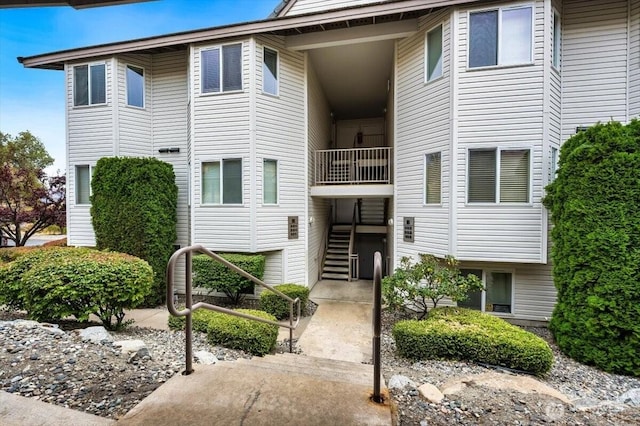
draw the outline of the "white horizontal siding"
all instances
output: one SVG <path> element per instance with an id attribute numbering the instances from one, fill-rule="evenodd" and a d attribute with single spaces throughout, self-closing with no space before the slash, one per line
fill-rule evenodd
<path id="1" fill-rule="evenodd" d="M 106 58 L 94 62 L 105 62 L 106 80 L 106 105 L 74 107 L 73 94 L 73 65 L 81 65 L 83 62 L 67 64 L 65 73 L 67 120 L 67 178 L 67 222 L 68 244 L 82 246 L 95 246 L 95 237 L 91 223 L 90 206 L 77 206 L 75 202 L 75 167 L 79 165 L 89 165 L 94 166 L 98 159 L 114 155 L 113 91 L 113 60 Z"/>
<path id="2" fill-rule="evenodd" d="M 306 192 L 305 159 L 306 138 L 305 131 L 305 63 L 304 53 L 286 50 L 282 37 L 258 37 L 256 43 L 256 116 L 255 158 L 256 168 L 256 247 L 257 251 L 275 250 L 287 248 L 285 252 L 289 272 L 283 278 L 300 283 L 306 283 L 306 245 L 307 221 L 305 215 Z M 263 50 L 265 46 L 278 51 L 278 71 L 279 91 L 277 96 L 262 93 L 263 70 L 262 66 Z M 263 159 L 272 159 L 278 161 L 278 206 L 263 205 Z M 297 239 L 288 239 L 288 216 L 297 216 L 299 221 L 299 234 Z"/>
<path id="3" fill-rule="evenodd" d="M 563 10 L 563 28 L 562 101 L 563 105 L 562 120 L 563 130 L 562 141 L 575 134 L 576 126 L 588 126 L 600 122 L 615 120 L 625 122 L 627 117 L 627 44 L 628 0 L 565 0 Z"/>
<path id="4" fill-rule="evenodd" d="M 468 69 L 468 10 L 459 12 L 459 47 L 458 51 L 459 95 L 457 99 L 458 123 L 458 148 L 456 204 L 457 216 L 457 257 L 464 260 L 504 261 L 513 262 L 540 262 L 543 258 L 543 208 L 540 201 L 543 193 L 543 171 L 542 152 L 544 133 L 543 109 L 544 101 L 544 1 L 531 2 L 534 6 L 534 16 L 533 63 L 520 66 L 494 67 L 487 69 Z M 531 148 L 531 204 L 521 206 L 503 205 L 482 206 L 466 204 L 468 150 L 481 147 L 498 147 L 512 149 Z M 498 7 L 507 3 L 493 3 Z"/>
<path id="5" fill-rule="evenodd" d="M 152 59 L 150 55 L 123 55 L 117 58 L 117 85 L 118 111 L 117 115 L 118 125 L 118 136 L 117 155 L 139 157 L 148 157 L 152 155 L 152 114 L 153 110 L 152 87 L 153 80 Z M 144 96 L 144 108 L 133 107 L 127 105 L 127 80 L 126 76 L 127 64 L 143 68 L 145 89 Z"/>
<path id="6" fill-rule="evenodd" d="M 200 53 L 202 49 L 216 46 L 216 44 L 204 44 L 196 46 L 193 50 L 194 81 L 192 83 L 193 120 L 191 137 L 194 163 L 193 167 L 194 173 L 192 178 L 194 234 L 192 237 L 193 243 L 201 243 L 216 251 L 228 251 L 247 252 L 251 250 L 251 218 L 249 206 L 251 202 L 250 157 L 249 71 L 250 45 L 248 40 L 241 40 L 243 47 L 243 91 L 215 94 L 200 94 Z M 218 206 L 201 206 L 201 162 L 218 161 L 225 158 L 242 158 L 243 172 L 243 206 L 222 205 Z"/>
<path id="7" fill-rule="evenodd" d="M 278 285 L 283 283 L 283 255 L 282 251 L 274 251 L 270 252 L 261 253 L 265 256 L 265 272 L 263 277 L 263 281 L 267 284 L 272 285 Z"/>
<path id="8" fill-rule="evenodd" d="M 636 118 L 640 117 L 640 1 L 629 0 L 630 4 L 630 18 L 629 49 L 630 53 L 629 60 L 629 118 Z"/>
<path id="9" fill-rule="evenodd" d="M 379 0 L 293 0 L 295 1 L 292 7 L 284 16 L 290 16 L 327 11 L 331 10 L 364 5 L 378 3 L 382 2 Z"/>
<path id="10" fill-rule="evenodd" d="M 398 220 L 396 227 L 397 249 L 396 258 L 419 253 L 430 253 L 442 256 L 448 254 L 449 238 L 449 204 L 451 164 L 450 146 L 451 136 L 451 39 L 450 10 L 446 9 L 437 13 L 428 15 L 419 20 L 420 31 L 414 36 L 401 40 L 397 46 L 397 125 L 394 153 L 398 166 L 395 172 L 396 195 L 395 200 L 395 215 Z M 443 27 L 443 77 L 425 84 L 425 51 L 426 33 L 441 23 Z M 424 205 L 425 180 L 425 154 L 441 152 L 441 205 Z M 413 243 L 404 242 L 402 238 L 402 217 L 415 217 L 415 238 Z"/>

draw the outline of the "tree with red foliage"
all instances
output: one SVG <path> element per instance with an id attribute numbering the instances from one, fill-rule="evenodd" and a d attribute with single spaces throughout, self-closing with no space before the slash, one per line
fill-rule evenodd
<path id="1" fill-rule="evenodd" d="M 15 138 L 0 132 L 0 160 L 2 164 L 0 168 L 0 231 L 2 237 L 13 241 L 16 246 L 23 246 L 31 236 L 51 225 L 66 226 L 66 217 L 65 176 L 58 176 L 48 177 L 42 169 L 54 162 L 48 154 L 39 139 L 27 132 L 22 132 Z"/>

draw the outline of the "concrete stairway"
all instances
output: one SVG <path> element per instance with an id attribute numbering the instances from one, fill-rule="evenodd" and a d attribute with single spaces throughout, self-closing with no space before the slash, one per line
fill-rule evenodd
<path id="1" fill-rule="evenodd" d="M 188 376 L 177 375 L 150 395 L 117 423 L 124 425 L 173 425 L 178 423 L 193 425 L 282 425 L 289 424 L 312 425 L 391 425 L 391 411 L 388 405 L 375 404 L 369 401 L 372 389 L 373 367 L 369 365 L 289 354 L 281 354 L 232 362 L 222 362 L 209 366 L 196 365 L 195 372 Z"/>
<path id="2" fill-rule="evenodd" d="M 334 225 L 331 230 L 329 238 L 328 246 L 322 273 L 322 279 L 345 280 L 349 280 L 349 242 L 351 230 L 351 226 L 347 225 Z"/>

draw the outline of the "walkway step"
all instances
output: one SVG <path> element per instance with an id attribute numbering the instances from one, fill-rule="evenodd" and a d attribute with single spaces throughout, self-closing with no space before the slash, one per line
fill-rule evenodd
<path id="1" fill-rule="evenodd" d="M 322 276 L 323 279 L 327 279 L 342 280 L 348 280 L 348 274 L 328 273 L 323 273 Z"/>
<path id="2" fill-rule="evenodd" d="M 344 267 L 345 266 L 336 266 L 326 265 L 325 263 L 325 266 L 323 270 L 323 273 L 339 273 L 348 274 L 349 270 L 348 266 Z"/>

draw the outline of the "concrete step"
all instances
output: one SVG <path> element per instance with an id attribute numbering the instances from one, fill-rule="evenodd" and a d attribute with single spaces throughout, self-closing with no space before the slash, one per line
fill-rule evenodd
<path id="1" fill-rule="evenodd" d="M 348 254 L 346 253 L 342 254 L 338 253 L 327 253 L 325 259 L 342 260 L 347 260 L 348 258 Z"/>
<path id="2" fill-rule="evenodd" d="M 326 263 L 323 269 L 323 274 L 326 273 L 339 273 L 348 274 L 349 269 L 347 265 L 346 267 L 340 266 L 334 266 L 326 265 Z"/>
<path id="3" fill-rule="evenodd" d="M 341 232 L 346 233 L 350 233 L 351 229 L 351 225 L 333 225 L 332 228 L 332 233 L 336 233 Z"/>
<path id="4" fill-rule="evenodd" d="M 344 266 L 348 267 L 349 261 L 344 259 L 328 259 L 328 257 L 325 261 L 325 266 Z"/>
<path id="5" fill-rule="evenodd" d="M 349 255 L 348 247 L 346 248 L 331 248 L 327 249 L 327 254 L 335 254 L 348 257 Z"/>
<path id="6" fill-rule="evenodd" d="M 322 276 L 323 279 L 338 280 L 343 280 L 348 281 L 348 274 L 327 273 L 323 273 Z"/>

